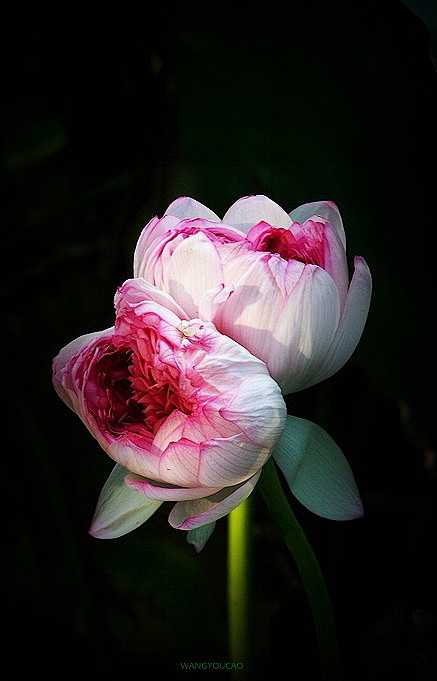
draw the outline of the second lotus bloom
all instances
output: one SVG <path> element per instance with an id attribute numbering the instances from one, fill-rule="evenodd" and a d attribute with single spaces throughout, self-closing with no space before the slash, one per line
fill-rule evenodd
<path id="1" fill-rule="evenodd" d="M 165 501 L 176 502 L 169 519 L 173 526 L 187 529 L 211 523 L 237 506 L 252 492 L 261 470 L 281 436 L 286 424 L 286 408 L 278 386 L 270 376 L 264 363 L 234 341 L 218 332 L 212 323 L 184 317 L 183 313 L 171 297 L 141 279 L 126 281 L 116 294 L 116 321 L 114 327 L 80 337 L 66 346 L 54 360 L 54 386 L 62 400 L 80 417 L 101 446 L 117 464 L 108 486 L 109 504 L 104 493 L 91 532 L 96 536 L 112 536 L 145 520 Z M 134 508 L 126 507 L 133 500 Z"/>
<path id="2" fill-rule="evenodd" d="M 148 223 L 139 238 L 134 257 L 134 277 L 141 277 L 174 297 L 188 319 L 196 317 L 214 322 L 218 330 L 235 340 L 267 364 L 270 373 L 285 395 L 306 388 L 331 376 L 347 362 L 359 341 L 367 318 L 371 294 L 371 274 L 363 258 L 355 256 L 353 277 L 349 282 L 345 235 L 340 214 L 334 203 L 326 202 L 305 204 L 288 214 L 268 197 L 258 195 L 241 198 L 228 211 L 222 220 L 207 207 L 188 197 L 181 197 L 170 205 L 161 219 L 155 218 Z"/>

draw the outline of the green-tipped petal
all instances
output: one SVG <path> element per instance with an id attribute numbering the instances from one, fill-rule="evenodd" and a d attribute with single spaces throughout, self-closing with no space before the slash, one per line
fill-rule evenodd
<path id="1" fill-rule="evenodd" d="M 214 522 L 193 529 L 188 531 L 187 536 L 187 542 L 193 545 L 195 549 L 198 553 L 203 549 L 215 528 L 216 522 Z"/>
<path id="2" fill-rule="evenodd" d="M 145 522 L 163 502 L 146 498 L 143 494 L 127 486 L 124 479 L 129 471 L 120 465 L 116 464 L 101 491 L 89 532 L 92 536 L 102 539 L 109 539 L 119 537 L 135 529 Z"/>
<path id="3" fill-rule="evenodd" d="M 284 432 L 273 453 L 274 458 L 281 470 L 292 492 L 304 506 L 319 516 L 334 520 L 349 520 L 358 518 L 363 515 L 362 503 L 352 471 L 344 455 L 336 443 L 320 426 L 307 420 L 288 415 Z"/>

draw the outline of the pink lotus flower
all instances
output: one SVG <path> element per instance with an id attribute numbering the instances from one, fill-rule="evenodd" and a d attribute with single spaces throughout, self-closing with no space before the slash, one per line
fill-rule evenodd
<path id="1" fill-rule="evenodd" d="M 234 339 L 267 364 L 271 375 L 279 384 L 284 395 L 310 386 L 331 376 L 347 362 L 359 341 L 367 318 L 371 294 L 371 275 L 363 257 L 354 257 L 354 274 L 350 282 L 346 254 L 346 240 L 340 213 L 333 202 L 307 203 L 288 214 L 273 201 L 264 196 L 250 196 L 238 200 L 228 211 L 222 220 L 208 208 L 189 197 L 179 198 L 168 207 L 163 218 L 153 218 L 141 233 L 134 255 L 134 276 L 143 278 L 172 296 L 188 318 L 197 317 L 214 322 L 218 330 Z"/>
<path id="2" fill-rule="evenodd" d="M 102 493 L 90 533 L 98 537 L 110 537 L 125 533 L 143 522 L 165 501 L 177 502 L 169 515 L 169 524 L 181 529 L 190 529 L 212 523 L 241 503 L 253 490 L 263 466 L 281 435 L 286 423 L 286 409 L 279 387 L 269 374 L 266 365 L 234 341 L 218 332 L 212 323 L 186 317 L 183 311 L 170 296 L 141 279 L 133 279 L 124 283 L 115 296 L 116 318 L 114 327 L 78 338 L 62 349 L 53 362 L 53 382 L 58 395 L 81 419 L 108 455 L 117 463 Z"/>

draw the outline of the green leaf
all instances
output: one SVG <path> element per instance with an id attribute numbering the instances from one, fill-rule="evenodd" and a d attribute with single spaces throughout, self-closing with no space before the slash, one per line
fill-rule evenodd
<path id="1" fill-rule="evenodd" d="M 282 436 L 273 453 L 273 457 L 281 470 L 293 494 L 304 506 L 319 516 L 334 520 L 349 520 L 358 518 L 363 515 L 362 503 L 350 465 L 339 447 L 327 432 L 314 422 L 288 415 L 286 425 Z"/>

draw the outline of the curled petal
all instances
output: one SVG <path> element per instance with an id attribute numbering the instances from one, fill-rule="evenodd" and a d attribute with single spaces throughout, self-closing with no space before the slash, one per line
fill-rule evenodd
<path id="1" fill-rule="evenodd" d="M 363 507 L 352 471 L 343 453 L 331 437 L 318 425 L 309 421 L 289 415 L 283 435 L 273 453 L 273 457 L 283 473 L 291 491 L 304 506 L 316 514 L 332 520 L 350 520 L 363 516 Z"/>
<path id="2" fill-rule="evenodd" d="M 346 238 L 343 223 L 339 209 L 333 201 L 318 201 L 304 204 L 296 208 L 289 214 L 291 219 L 295 222 L 303 223 L 307 220 L 316 216 L 320 216 L 326 218 L 334 227 L 342 243 L 344 248 L 346 248 Z"/>
<path id="3" fill-rule="evenodd" d="M 163 501 L 176 501 L 196 499 L 211 495 L 219 491 L 221 487 L 200 487 L 196 488 L 178 487 L 171 485 L 144 478 L 144 477 L 129 473 L 125 479 L 126 484 L 133 489 L 136 490 L 148 498 Z"/>
<path id="4" fill-rule="evenodd" d="M 108 539 L 119 537 L 135 529 L 146 521 L 158 509 L 162 502 L 147 498 L 135 490 L 127 486 L 124 479 L 128 471 L 120 465 L 116 464 L 106 482 L 99 497 L 96 510 L 89 531 L 95 538 Z"/>
<path id="5" fill-rule="evenodd" d="M 276 202 L 263 195 L 254 195 L 241 198 L 231 206 L 223 218 L 223 222 L 231 225 L 246 233 L 256 224 L 263 221 L 273 226 L 286 229 L 293 223 L 290 217 Z"/>
<path id="6" fill-rule="evenodd" d="M 152 309 L 153 302 L 160 305 L 161 316 L 170 324 L 177 324 L 178 320 L 185 315 L 182 309 L 169 294 L 146 281 L 146 280 L 140 277 L 126 280 L 116 293 L 114 301 L 118 315 L 124 312 L 136 309 L 138 315 L 147 309 Z M 162 315 L 162 309 L 170 311 L 170 315 Z"/>
<path id="7" fill-rule="evenodd" d="M 225 287 L 222 283 L 206 291 L 199 301 L 199 318 L 212 321 L 216 316 L 221 305 L 226 302 L 233 291 L 233 287 L 229 286 Z"/>
<path id="8" fill-rule="evenodd" d="M 178 502 L 173 508 L 169 515 L 168 519 L 171 526 L 177 529 L 185 530 L 189 530 L 209 524 L 228 514 L 245 500 L 251 493 L 255 487 L 260 475 L 261 471 L 258 471 L 254 476 L 242 484 L 235 486 L 226 488 L 215 494 L 201 499 Z"/>

